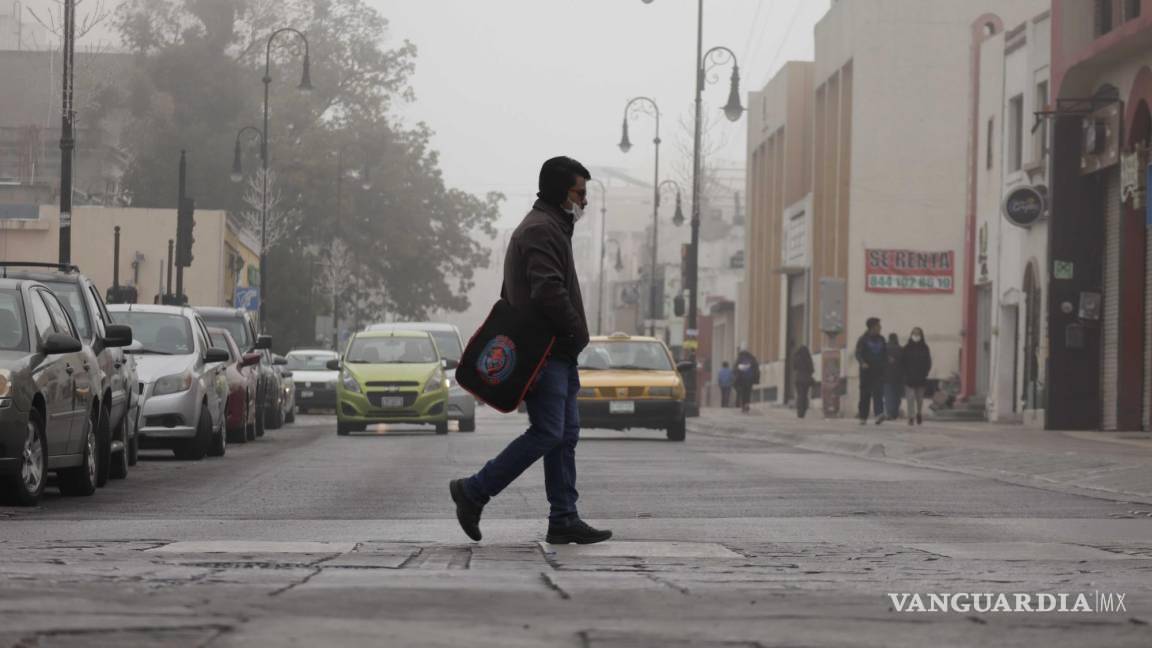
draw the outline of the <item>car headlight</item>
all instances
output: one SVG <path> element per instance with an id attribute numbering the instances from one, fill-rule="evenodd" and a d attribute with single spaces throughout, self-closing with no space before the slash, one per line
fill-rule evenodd
<path id="1" fill-rule="evenodd" d="M 670 398 L 674 396 L 675 392 L 674 387 L 650 387 L 648 390 L 648 396 L 656 398 Z"/>
<path id="2" fill-rule="evenodd" d="M 161 378 L 156 381 L 153 391 L 153 395 L 158 396 L 179 393 L 187 391 L 191 388 L 193 380 L 191 372 L 182 372 L 184 373 L 166 376 Z"/>
<path id="3" fill-rule="evenodd" d="M 423 392 L 431 392 L 447 388 L 447 380 L 438 372 L 432 374 L 426 382 L 423 388 Z"/>
<path id="4" fill-rule="evenodd" d="M 342 383 L 344 388 L 348 391 L 356 393 L 360 393 L 361 390 L 359 385 L 355 378 L 350 371 L 345 370 L 342 375 Z"/>
<path id="5" fill-rule="evenodd" d="M 5 398 L 11 395 L 11 374 L 9 370 L 4 369 L 0 369 L 0 398 Z"/>

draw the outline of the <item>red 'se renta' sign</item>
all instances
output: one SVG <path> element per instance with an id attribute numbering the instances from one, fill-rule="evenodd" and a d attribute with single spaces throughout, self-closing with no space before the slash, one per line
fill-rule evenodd
<path id="1" fill-rule="evenodd" d="M 866 250 L 866 291 L 888 293 L 954 293 L 955 251 L 935 252 L 923 252 L 904 250 Z"/>

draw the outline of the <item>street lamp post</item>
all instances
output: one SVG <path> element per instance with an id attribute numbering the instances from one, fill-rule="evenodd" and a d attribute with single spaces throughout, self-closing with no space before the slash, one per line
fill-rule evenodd
<path id="1" fill-rule="evenodd" d="M 666 179 L 658 185 L 658 190 L 656 195 L 657 209 L 660 205 L 662 192 L 664 188 L 670 188 L 674 189 L 676 198 L 674 215 L 672 221 L 676 227 L 683 225 L 685 218 L 682 209 L 682 192 L 679 183 L 671 179 Z"/>
<path id="2" fill-rule="evenodd" d="M 650 98 L 641 96 L 632 99 L 626 104 L 622 126 L 622 135 L 619 147 L 625 154 L 633 147 L 629 138 L 628 122 L 629 116 L 634 106 L 646 106 L 650 108 L 655 121 L 654 150 L 654 197 L 651 254 L 649 332 L 650 336 L 655 336 L 658 295 L 656 281 L 658 258 L 658 222 L 659 188 L 659 149 L 661 141 L 660 136 L 660 111 L 655 101 Z"/>
<path id="3" fill-rule="evenodd" d="M 603 182 L 598 179 L 593 179 L 588 181 L 595 184 L 599 187 L 600 193 L 601 220 L 600 245 L 599 276 L 599 286 L 597 310 L 597 334 L 603 334 L 604 283 L 605 270 L 604 265 L 605 260 L 606 228 L 607 196 L 606 187 Z"/>
<path id="4" fill-rule="evenodd" d="M 346 171 L 344 165 L 344 153 L 350 143 L 345 143 L 337 149 L 336 201 L 332 237 L 333 245 L 332 252 L 335 252 L 335 242 L 342 238 L 341 221 L 343 183 Z M 336 352 L 340 353 L 339 334 L 340 292 L 338 278 L 332 287 L 333 293 L 333 347 Z M 360 175 L 361 187 L 366 191 L 371 189 L 367 165 L 365 165 Z M 336 260 L 334 257 L 332 261 L 331 271 L 335 278 Z"/>
<path id="5" fill-rule="evenodd" d="M 692 341 L 691 360 L 695 362 L 695 342 L 697 331 L 699 235 L 700 221 L 702 119 L 702 94 L 707 81 L 708 61 L 718 54 L 726 54 L 715 58 L 717 64 L 724 64 L 730 59 L 733 65 L 728 101 L 722 111 L 730 121 L 737 121 L 744 112 L 740 99 L 738 62 L 734 52 L 727 47 L 719 46 L 704 52 L 703 47 L 703 14 L 704 0 L 698 0 L 697 33 L 697 53 L 695 65 L 695 99 L 692 200 L 691 211 L 691 242 L 689 252 L 688 286 L 689 296 L 685 336 L 686 341 Z M 694 370 L 685 375 L 690 404 L 696 409 L 696 375 Z M 654 0 L 642 0 L 647 5 Z"/>
<path id="6" fill-rule="evenodd" d="M 272 80 L 270 72 L 272 44 L 279 35 L 289 33 L 296 35 L 303 43 L 305 49 L 302 76 L 298 88 L 302 91 L 307 92 L 312 90 L 310 74 L 310 52 L 308 39 L 303 32 L 291 27 L 286 27 L 274 31 L 266 41 L 266 69 L 262 81 L 264 85 L 263 124 L 261 143 L 262 178 L 261 240 L 260 261 L 260 293 L 259 315 L 261 330 L 265 330 L 266 326 L 265 314 L 268 295 L 267 252 L 267 220 L 269 153 L 269 109 L 270 87 Z"/>
<path id="7" fill-rule="evenodd" d="M 71 263 L 71 236 L 73 177 L 73 162 L 75 145 L 74 130 L 74 122 L 75 116 L 73 108 L 75 26 L 75 8 L 76 0 L 63 0 L 63 26 L 62 41 L 63 57 L 62 124 L 60 144 L 61 154 L 60 182 L 59 237 L 59 261 L 62 265 Z"/>
<path id="8" fill-rule="evenodd" d="M 616 273 L 623 271 L 622 246 L 618 240 L 614 239 L 602 238 L 600 261 L 599 302 L 600 315 L 602 315 L 605 298 L 606 275 L 605 264 L 607 253 L 607 245 L 611 243 L 616 245 L 616 256 L 614 266 Z M 599 335 L 603 335 L 603 326 L 602 317 L 598 317 L 597 331 Z"/>

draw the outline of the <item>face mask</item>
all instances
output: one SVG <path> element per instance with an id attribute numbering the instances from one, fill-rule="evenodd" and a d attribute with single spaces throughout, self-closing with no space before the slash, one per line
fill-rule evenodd
<path id="1" fill-rule="evenodd" d="M 918 343 L 922 341 L 922 337 L 919 335 L 912 335 L 911 338 L 912 341 Z"/>
<path id="2" fill-rule="evenodd" d="M 582 218 L 584 214 L 584 210 L 582 206 L 578 203 L 574 202 L 572 208 L 565 210 L 568 214 L 572 215 L 574 223 L 579 222 Z"/>

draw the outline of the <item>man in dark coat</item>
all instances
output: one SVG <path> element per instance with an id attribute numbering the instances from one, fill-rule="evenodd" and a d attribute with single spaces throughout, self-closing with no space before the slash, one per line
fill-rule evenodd
<path id="1" fill-rule="evenodd" d="M 888 338 L 887 349 L 887 360 L 885 372 L 884 398 L 885 416 L 886 420 L 896 420 L 899 416 L 900 406 L 904 391 L 904 382 L 902 358 L 902 350 L 897 333 L 891 333 Z"/>
<path id="2" fill-rule="evenodd" d="M 749 413 L 752 387 L 760 382 L 759 360 L 748 350 L 742 346 L 736 359 L 735 378 L 735 385 L 738 403 L 743 413 Z"/>
<path id="3" fill-rule="evenodd" d="M 801 345 L 795 350 L 792 360 L 792 367 L 796 397 L 796 405 L 798 417 L 805 418 L 809 405 L 810 392 L 814 383 L 814 374 L 815 370 L 811 353 L 806 345 Z"/>
<path id="4" fill-rule="evenodd" d="M 860 368 L 860 391 L 858 416 L 862 425 L 868 422 L 870 405 L 877 418 L 877 425 L 884 421 L 883 395 L 885 371 L 887 360 L 887 343 L 881 333 L 881 322 L 879 318 L 872 317 L 867 320 L 867 330 L 858 340 L 855 350 L 855 356 Z"/>
<path id="5" fill-rule="evenodd" d="M 580 428 L 577 399 L 580 386 L 576 360 L 590 339 L 570 239 L 587 203 L 585 185 L 591 174 L 578 162 L 565 156 L 546 160 L 540 172 L 538 200 L 511 237 L 505 259 L 503 297 L 515 307 L 530 311 L 558 338 L 554 349 L 525 402 L 531 426 L 472 477 L 451 481 L 450 492 L 456 505 L 458 520 L 466 534 L 475 541 L 482 539 L 479 524 L 482 508 L 537 460 L 544 459 L 545 486 L 550 508 L 547 542 L 557 544 L 601 542 L 611 537 L 611 531 L 594 529 L 578 517 L 575 454 Z"/>

